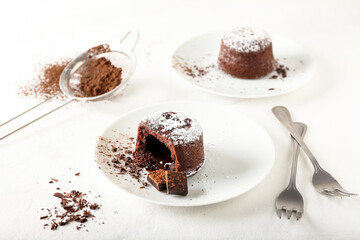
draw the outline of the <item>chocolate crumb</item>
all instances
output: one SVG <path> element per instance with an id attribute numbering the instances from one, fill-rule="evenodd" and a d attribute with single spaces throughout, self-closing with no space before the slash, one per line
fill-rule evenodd
<path id="1" fill-rule="evenodd" d="M 289 68 L 281 64 L 279 64 L 276 68 L 275 70 L 277 74 L 283 78 L 286 78 L 287 76 L 287 72 L 289 69 Z"/>
<path id="2" fill-rule="evenodd" d="M 80 172 L 79 172 L 75 174 L 75 176 L 79 176 L 80 174 Z"/>

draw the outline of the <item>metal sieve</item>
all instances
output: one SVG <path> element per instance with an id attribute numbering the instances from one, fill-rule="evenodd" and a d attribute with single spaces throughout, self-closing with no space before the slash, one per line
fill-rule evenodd
<path id="1" fill-rule="evenodd" d="M 139 34 L 138 31 L 129 31 L 120 41 L 120 46 L 115 50 L 108 52 L 97 54 L 86 52 L 77 57 L 68 64 L 61 74 L 59 81 L 60 88 L 62 93 L 57 94 L 45 100 L 10 119 L 0 125 L 2 127 L 23 115 L 33 110 L 47 102 L 61 95 L 66 96 L 67 101 L 36 118 L 10 132 L 5 135 L 0 137 L 1 140 L 24 128 L 34 122 L 59 109 L 74 101 L 80 100 L 85 101 L 101 100 L 115 95 L 123 90 L 135 69 L 137 61 L 134 51 L 139 38 Z M 90 54 L 92 58 L 99 58 L 104 57 L 110 60 L 114 66 L 122 68 L 122 73 L 121 75 L 122 79 L 120 84 L 112 90 L 100 95 L 91 97 L 81 96 L 76 86 L 76 77 L 73 75 L 80 66 L 90 59 Z M 129 47 L 122 43 L 131 35 L 134 35 L 134 42 L 132 47 Z"/>

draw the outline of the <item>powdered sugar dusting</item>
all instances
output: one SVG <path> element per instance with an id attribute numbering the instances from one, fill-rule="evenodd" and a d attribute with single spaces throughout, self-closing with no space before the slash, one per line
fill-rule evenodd
<path id="1" fill-rule="evenodd" d="M 222 39 L 223 44 L 238 51 L 243 52 L 255 52 L 263 49 L 270 45 L 271 39 L 269 35 L 264 31 L 260 29 L 251 27 L 239 27 L 233 29 L 224 35 Z"/>
<path id="2" fill-rule="evenodd" d="M 189 117 L 183 113 L 167 112 L 157 112 L 149 115 L 145 117 L 145 119 L 140 123 L 147 125 L 151 128 L 164 134 L 168 138 L 172 140 L 175 145 L 181 144 L 185 144 L 190 143 L 196 141 L 201 137 L 203 132 L 201 127 L 198 121 L 194 119 Z"/>

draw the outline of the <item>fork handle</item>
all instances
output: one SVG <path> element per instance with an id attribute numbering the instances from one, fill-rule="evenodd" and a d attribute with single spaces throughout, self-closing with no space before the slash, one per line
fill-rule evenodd
<path id="1" fill-rule="evenodd" d="M 293 151 L 292 160 L 291 174 L 290 177 L 289 186 L 287 187 L 291 187 L 296 188 L 296 180 L 297 166 L 299 153 L 300 147 L 299 145 L 293 137 L 291 135 L 292 153 Z M 307 127 L 304 123 L 296 122 L 294 124 L 297 131 L 300 135 L 302 139 L 303 139 L 306 133 Z"/>
<path id="2" fill-rule="evenodd" d="M 274 114 L 277 118 L 288 130 L 292 136 L 294 138 L 311 161 L 313 165 L 316 172 L 322 169 L 315 157 L 307 146 L 304 142 L 299 134 L 296 129 L 292 119 L 290 113 L 286 107 L 282 106 L 277 106 L 272 109 L 272 110 Z"/>

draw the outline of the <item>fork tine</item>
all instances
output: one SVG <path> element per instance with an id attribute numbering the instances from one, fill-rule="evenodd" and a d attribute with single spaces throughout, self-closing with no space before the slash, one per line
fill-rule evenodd
<path id="1" fill-rule="evenodd" d="M 282 211 L 281 209 L 276 209 L 276 212 L 279 218 L 281 219 Z"/>
<path id="2" fill-rule="evenodd" d="M 298 220 L 302 217 L 302 213 L 298 211 L 298 213 L 297 211 L 295 215 L 297 220 Z"/>
<path id="3" fill-rule="evenodd" d="M 286 215 L 288 219 L 290 219 L 293 211 L 291 210 L 286 210 Z"/>
<path id="4" fill-rule="evenodd" d="M 357 194 L 353 193 L 351 193 L 344 191 L 340 189 L 335 189 L 335 191 L 336 191 L 343 194 L 347 196 L 357 196 Z"/>
<path id="5" fill-rule="evenodd" d="M 332 197 L 336 196 L 340 196 L 339 195 L 335 195 L 335 193 L 331 191 L 324 189 L 321 193 L 325 195 L 332 196 Z"/>
<path id="6" fill-rule="evenodd" d="M 343 197 L 349 197 L 351 196 L 347 194 L 342 192 L 338 191 L 338 189 L 334 189 L 333 193 L 334 192 L 335 195 L 336 193 L 336 196 Z"/>
<path id="7" fill-rule="evenodd" d="M 336 197 L 350 197 L 350 195 L 345 192 L 342 191 L 338 189 L 334 189 L 333 191 L 328 190 L 324 190 L 323 193 L 329 196 Z"/>

